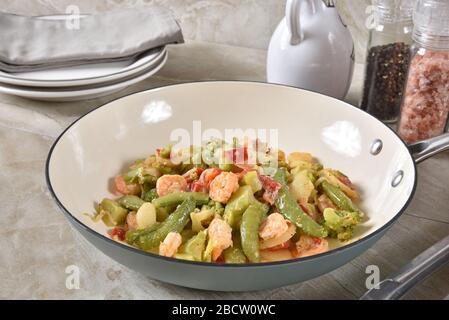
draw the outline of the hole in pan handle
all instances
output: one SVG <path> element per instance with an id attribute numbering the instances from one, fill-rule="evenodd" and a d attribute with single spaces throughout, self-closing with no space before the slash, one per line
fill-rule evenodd
<path id="1" fill-rule="evenodd" d="M 437 137 L 422 141 L 409 145 L 409 150 L 415 160 L 416 163 L 419 163 L 435 155 L 444 151 L 449 150 L 449 132 Z"/>
<path id="2" fill-rule="evenodd" d="M 395 300 L 400 298 L 406 294 L 409 290 L 429 276 L 438 269 L 449 262 L 449 235 L 423 252 L 415 258 L 408 264 L 402 268 L 397 272 L 381 282 L 380 281 L 378 289 L 373 288 L 363 295 L 360 299 L 363 300 Z"/>

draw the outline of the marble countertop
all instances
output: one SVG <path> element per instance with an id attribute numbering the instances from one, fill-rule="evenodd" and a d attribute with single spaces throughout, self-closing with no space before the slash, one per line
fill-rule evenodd
<path id="1" fill-rule="evenodd" d="M 378 265 L 382 279 L 401 267 L 426 248 L 449 234 L 449 194 L 448 190 L 449 172 L 449 153 L 441 154 L 419 165 L 419 184 L 416 196 L 408 210 L 382 239 L 370 249 L 352 262 L 328 274 L 304 283 L 272 290 L 244 293 L 225 293 L 200 291 L 168 285 L 145 277 L 115 262 L 88 243 L 73 229 L 52 200 L 46 186 L 44 176 L 44 166 L 48 151 L 56 137 L 73 121 L 88 111 L 120 96 L 150 88 L 176 83 L 200 80 L 217 80 L 224 79 L 264 81 L 266 52 L 262 50 L 243 48 L 199 42 L 189 42 L 184 45 L 169 48 L 169 61 L 158 75 L 113 95 L 95 100 L 66 103 L 39 102 L 0 94 L 0 219 L 2 227 L 0 231 L 0 280 L 0 298 L 7 299 L 133 299 L 307 299 L 356 299 L 366 291 L 367 265 Z M 449 295 L 449 266 L 445 266 L 411 291 L 406 297 L 412 299 L 441 299 Z M 360 93 L 363 66 L 358 65 L 347 101 L 356 105 Z M 80 271 L 80 289 L 66 289 L 66 267 L 76 265 Z"/>

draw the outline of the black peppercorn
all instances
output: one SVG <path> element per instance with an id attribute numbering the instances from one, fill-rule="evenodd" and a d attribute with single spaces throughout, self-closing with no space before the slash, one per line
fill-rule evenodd
<path id="1" fill-rule="evenodd" d="M 404 90 L 407 78 L 410 56 L 410 46 L 401 42 L 372 47 L 368 52 L 363 97 L 361 105 L 362 109 L 377 117 L 380 121 L 391 122 L 396 121 L 399 115 Z"/>

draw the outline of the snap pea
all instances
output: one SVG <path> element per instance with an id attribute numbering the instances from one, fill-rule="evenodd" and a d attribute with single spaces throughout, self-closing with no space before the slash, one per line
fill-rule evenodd
<path id="1" fill-rule="evenodd" d="M 197 205 L 201 205 L 209 203 L 209 198 L 208 194 L 199 192 L 175 192 L 158 198 L 153 200 L 152 203 L 157 207 L 163 207 L 182 203 L 184 201 L 187 199 L 192 199 Z"/>
<path id="2" fill-rule="evenodd" d="M 275 204 L 278 209 L 284 216 L 307 234 L 311 235 L 311 236 L 323 238 L 327 237 L 327 232 L 325 228 L 316 222 L 303 211 L 297 203 L 292 197 L 286 184 L 285 174 L 284 170 L 280 169 L 275 173 L 274 179 L 282 185 L 279 191 L 278 190 L 278 195 L 275 201 Z"/>
<path id="3" fill-rule="evenodd" d="M 124 207 L 129 210 L 137 211 L 145 202 L 140 198 L 136 196 L 132 195 L 126 195 L 118 199 L 118 203 L 123 207 Z"/>
<path id="4" fill-rule="evenodd" d="M 258 231 L 261 223 L 264 218 L 268 212 L 267 207 L 261 205 L 253 204 L 248 207 L 245 211 L 242 216 L 241 227 L 240 226 L 241 242 L 243 251 L 250 262 L 260 262 L 259 239 Z"/>
<path id="5" fill-rule="evenodd" d="M 139 236 L 134 243 L 136 245 L 141 249 L 146 250 L 159 245 L 165 238 L 170 232 L 176 232 L 180 233 L 185 227 L 189 222 L 190 218 L 190 214 L 195 208 L 196 204 L 194 200 L 190 198 L 186 198 L 178 207 L 165 221 L 161 223 L 159 228 L 149 233 Z"/>
<path id="6" fill-rule="evenodd" d="M 342 191 L 337 187 L 328 182 L 329 181 L 324 180 L 321 185 L 324 192 L 335 205 L 339 208 L 343 210 L 355 212 L 359 212 L 360 210 L 356 207 L 348 196 Z"/>

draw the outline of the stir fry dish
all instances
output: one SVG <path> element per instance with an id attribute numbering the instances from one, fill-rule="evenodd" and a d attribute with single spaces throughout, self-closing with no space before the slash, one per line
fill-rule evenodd
<path id="1" fill-rule="evenodd" d="M 115 177 L 115 187 L 118 199 L 103 199 L 96 207 L 95 221 L 102 221 L 110 228 L 109 233 L 111 238 L 148 252 L 179 259 L 202 262 L 239 264 L 280 261 L 319 254 L 329 250 L 328 239 L 335 238 L 343 242 L 352 239 L 354 227 L 362 222 L 363 212 L 358 208 L 359 195 L 355 187 L 347 176 L 336 170 L 324 168 L 310 153 L 294 152 L 287 156 L 281 150 L 274 150 L 259 141 L 252 142 L 235 140 L 230 143 L 213 139 L 200 147 L 191 147 L 176 151 L 170 144 L 145 159 L 138 160 L 130 166 L 129 170 Z"/>

